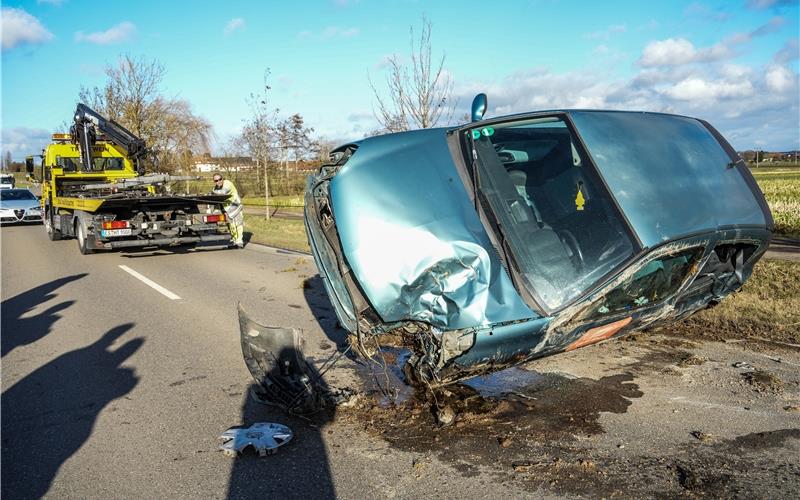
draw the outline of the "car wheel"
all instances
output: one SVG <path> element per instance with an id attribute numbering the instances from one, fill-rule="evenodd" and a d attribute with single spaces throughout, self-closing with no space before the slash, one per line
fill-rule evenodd
<path id="1" fill-rule="evenodd" d="M 53 227 L 51 213 L 49 209 L 44 212 L 43 221 L 48 238 L 52 241 L 56 241 L 61 240 L 61 232 L 57 230 Z"/>
<path id="2" fill-rule="evenodd" d="M 80 221 L 76 221 L 76 233 L 79 249 L 81 254 L 85 255 L 93 253 L 93 249 L 89 245 L 87 231 L 84 224 Z"/>

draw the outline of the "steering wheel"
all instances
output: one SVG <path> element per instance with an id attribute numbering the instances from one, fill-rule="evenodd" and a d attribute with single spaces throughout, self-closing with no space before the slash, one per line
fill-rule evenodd
<path id="1" fill-rule="evenodd" d="M 557 234 L 563 243 L 568 247 L 572 254 L 573 263 L 579 270 L 583 268 L 584 264 L 584 257 L 579 244 L 573 233 L 567 229 L 559 229 Z"/>

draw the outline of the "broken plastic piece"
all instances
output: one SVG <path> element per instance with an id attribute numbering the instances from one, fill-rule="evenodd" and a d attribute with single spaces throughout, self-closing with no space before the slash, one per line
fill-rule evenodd
<path id="1" fill-rule="evenodd" d="M 250 320 L 240 304 L 238 308 L 242 349 L 246 365 L 258 384 L 250 393 L 258 403 L 276 405 L 291 413 L 310 413 L 322 408 L 321 395 L 327 392 L 319 377 L 307 362 L 302 352 L 303 342 L 300 329 L 267 327 Z"/>
<path id="2" fill-rule="evenodd" d="M 220 449 L 225 455 L 233 457 L 242 452 L 248 447 L 252 447 L 261 457 L 274 453 L 281 446 L 289 442 L 293 436 L 292 430 L 285 425 L 274 423 L 263 422 L 254 424 L 247 428 L 229 428 L 218 437 L 221 442 Z"/>

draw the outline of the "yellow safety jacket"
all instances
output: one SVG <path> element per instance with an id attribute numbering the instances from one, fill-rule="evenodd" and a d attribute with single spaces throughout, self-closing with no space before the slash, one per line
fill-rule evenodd
<path id="1" fill-rule="evenodd" d="M 236 217 L 242 210 L 242 201 L 234 184 L 229 179 L 224 179 L 223 184 L 220 188 L 214 187 L 213 192 L 215 194 L 229 195 L 226 201 L 225 210 L 230 217 Z"/>

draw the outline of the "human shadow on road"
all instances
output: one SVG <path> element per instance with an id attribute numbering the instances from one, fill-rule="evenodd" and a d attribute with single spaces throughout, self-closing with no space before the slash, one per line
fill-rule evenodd
<path id="1" fill-rule="evenodd" d="M 291 441 L 281 447 L 272 455 L 260 458 L 251 447 L 236 457 L 231 472 L 227 495 L 228 499 L 280 498 L 323 499 L 336 498 L 326 447 L 322 435 L 326 425 L 332 421 L 335 415 L 335 408 L 329 405 L 313 413 L 299 416 L 289 414 L 279 407 L 256 402 L 251 394 L 254 389 L 260 389 L 260 385 L 252 384 L 245 393 L 242 409 L 242 427 L 246 428 L 257 422 L 271 422 L 283 424 L 292 429 L 294 435 Z M 275 367 L 271 373 L 277 373 L 278 384 L 282 384 L 281 371 L 288 369 L 288 364 L 274 363 Z M 308 373 L 311 380 L 319 380 L 319 374 L 309 362 Z M 278 359 L 292 359 L 299 351 L 292 350 L 288 354 L 283 350 Z M 321 381 L 321 390 L 326 388 Z"/>
<path id="2" fill-rule="evenodd" d="M 86 277 L 87 272 L 61 278 L 39 286 L 8 299 L 2 301 L 0 305 L 0 329 L 2 333 L 0 344 L 3 357 L 17 347 L 33 343 L 50 333 L 52 326 L 60 317 L 59 312 L 73 305 L 75 301 L 70 300 L 54 305 L 42 313 L 29 317 L 21 317 L 37 306 L 57 296 L 54 291 L 68 283 Z"/>
<path id="3" fill-rule="evenodd" d="M 5 391 L 1 396 L 2 410 L 2 498 L 40 498 L 47 493 L 59 469 L 90 437 L 98 415 L 110 402 L 130 392 L 139 382 L 134 370 L 119 366 L 140 348 L 144 341 L 140 338 L 133 339 L 112 351 L 110 345 L 134 326 L 131 322 L 114 327 L 93 344 L 64 354 L 37 369 Z"/>

